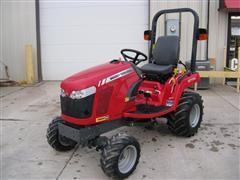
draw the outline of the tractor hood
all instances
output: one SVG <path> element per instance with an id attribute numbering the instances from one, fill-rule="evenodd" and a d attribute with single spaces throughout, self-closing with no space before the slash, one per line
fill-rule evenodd
<path id="1" fill-rule="evenodd" d="M 93 86 L 97 87 L 98 86 L 108 79 L 114 78 L 115 75 L 122 75 L 122 73 L 127 72 L 134 72 L 134 71 L 130 64 L 126 62 L 122 61 L 113 61 L 115 62 L 103 64 L 86 70 L 85 70 L 73 75 L 62 81 L 61 86 L 62 89 L 68 94 L 75 90 L 75 91 L 84 89 Z"/>

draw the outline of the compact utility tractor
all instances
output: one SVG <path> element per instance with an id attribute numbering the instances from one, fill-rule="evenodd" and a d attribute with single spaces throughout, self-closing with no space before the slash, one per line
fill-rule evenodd
<path id="1" fill-rule="evenodd" d="M 173 9 L 159 11 L 153 18 L 151 30 L 145 31 L 144 35 L 145 39 L 150 40 L 150 45 L 149 58 L 148 62 L 140 68 L 136 65 L 147 60 L 147 56 L 140 51 L 129 49 L 123 49 L 121 52 L 124 60 L 119 59 L 113 60 L 105 64 L 91 68 L 76 74 L 62 81 L 60 98 L 62 115 L 52 120 L 47 130 L 47 141 L 56 151 L 64 151 L 71 150 L 79 144 L 83 146 L 94 147 L 101 152 L 101 157 L 100 161 L 102 170 L 110 177 L 119 178 L 126 178 L 134 171 L 139 161 L 140 155 L 140 146 L 137 140 L 133 137 L 120 133 L 109 138 L 101 135 L 105 133 L 123 126 L 129 126 L 152 122 L 161 117 L 167 118 L 168 129 L 176 135 L 189 137 L 194 135 L 200 126 L 202 120 L 203 110 L 203 102 L 201 96 L 194 92 L 184 90 L 199 81 L 200 77 L 195 68 L 197 45 L 198 40 L 206 36 L 201 33 L 206 32 L 203 28 L 199 30 L 199 19 L 197 14 L 194 10 L 187 8 Z M 184 13 L 186 12 L 191 13 L 194 18 L 193 36 L 191 58 L 191 65 L 189 69 L 179 60 L 180 40 L 178 36 L 168 36 L 156 37 L 157 21 L 160 16 L 167 13 Z M 182 64 L 182 69 L 178 68 L 178 64 Z"/>

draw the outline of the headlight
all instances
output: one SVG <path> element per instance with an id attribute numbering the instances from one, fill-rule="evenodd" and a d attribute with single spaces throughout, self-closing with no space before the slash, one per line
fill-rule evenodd
<path id="1" fill-rule="evenodd" d="M 79 99 L 84 98 L 91 95 L 96 93 L 96 87 L 94 86 L 81 90 L 77 91 L 72 91 L 70 95 L 70 98 L 75 99 Z"/>
<path id="2" fill-rule="evenodd" d="M 64 90 L 62 88 L 61 90 L 61 94 L 59 94 L 63 97 L 67 96 L 66 95 Z"/>

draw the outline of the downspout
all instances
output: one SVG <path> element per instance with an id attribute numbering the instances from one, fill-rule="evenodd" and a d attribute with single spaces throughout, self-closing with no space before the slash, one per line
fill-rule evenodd
<path id="1" fill-rule="evenodd" d="M 41 56 L 41 46 L 40 31 L 40 15 L 39 0 L 35 0 L 35 4 L 36 18 L 36 33 L 37 49 L 37 61 L 38 77 L 38 82 L 42 81 L 42 71 Z"/>
<path id="2" fill-rule="evenodd" d="M 209 45 L 209 24 L 210 10 L 210 0 L 208 0 L 208 4 L 207 15 L 207 31 L 208 35 L 207 42 L 206 55 L 208 57 L 206 57 L 208 61 L 209 55 L 209 49 L 208 51 Z"/>
<path id="3" fill-rule="evenodd" d="M 148 0 L 148 30 L 151 30 L 151 0 Z M 150 46 L 151 44 L 149 40 L 148 43 L 148 54 L 147 52 L 149 60 L 148 60 L 150 63 Z"/>

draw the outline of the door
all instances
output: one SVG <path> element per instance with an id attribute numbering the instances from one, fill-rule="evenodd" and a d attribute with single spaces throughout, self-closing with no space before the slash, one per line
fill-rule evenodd
<path id="1" fill-rule="evenodd" d="M 142 39 L 144 30 L 148 29 L 148 0 L 138 1 L 122 1 L 90 1 L 69 1 L 71 2 L 62 1 L 40 1 L 40 24 L 42 67 L 43 80 L 61 80 L 72 74 L 93 66 L 107 62 L 120 57 L 120 50 L 124 48 L 131 48 L 139 50 L 147 54 L 148 43 Z"/>
<path id="2" fill-rule="evenodd" d="M 238 66 L 240 54 L 239 56 L 238 52 L 238 48 L 240 48 L 240 13 L 229 13 L 229 22 L 228 39 L 228 45 L 227 58 L 228 66 L 231 70 L 236 71 Z"/>

